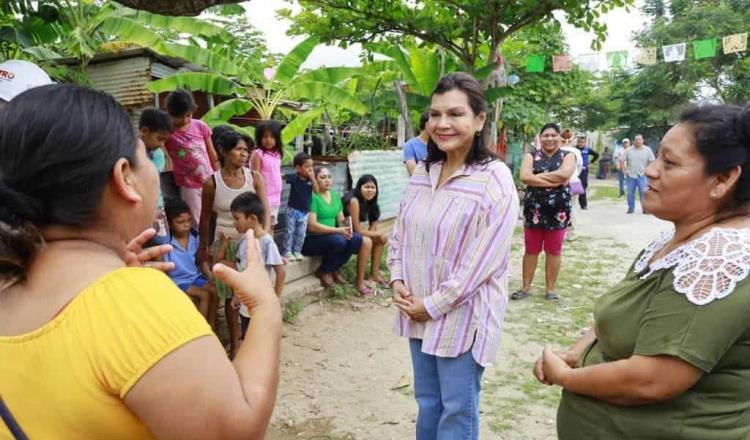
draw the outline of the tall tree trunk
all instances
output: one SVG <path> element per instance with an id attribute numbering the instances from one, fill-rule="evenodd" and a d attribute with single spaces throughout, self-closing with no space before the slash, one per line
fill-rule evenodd
<path id="1" fill-rule="evenodd" d="M 406 99 L 406 95 L 403 84 L 400 80 L 396 79 L 394 82 L 395 89 L 398 97 L 398 103 L 400 115 L 401 120 L 404 125 L 404 131 L 406 139 L 410 139 L 414 137 L 414 133 L 408 108 L 408 104 Z"/>
<path id="2" fill-rule="evenodd" d="M 198 15 L 204 10 L 210 7 L 223 4 L 233 4 L 240 3 L 245 0 L 117 0 L 118 3 L 131 8 L 150 12 L 163 15 L 180 16 L 194 16 Z"/>

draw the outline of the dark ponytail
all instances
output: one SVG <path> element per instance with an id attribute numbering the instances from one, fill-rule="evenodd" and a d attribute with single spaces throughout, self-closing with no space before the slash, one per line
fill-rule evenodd
<path id="1" fill-rule="evenodd" d="M 743 108 L 732 105 L 710 105 L 694 107 L 683 112 L 679 118 L 679 122 L 691 125 L 693 129 L 694 142 L 698 151 L 706 162 L 705 171 L 709 176 L 729 170 L 737 166 L 741 166 L 742 170 L 734 191 L 733 200 L 729 209 L 743 208 L 750 203 L 750 102 Z"/>
<path id="2" fill-rule="evenodd" d="M 127 158 L 134 167 L 136 139 L 134 129 L 126 112 L 112 97 L 101 92 L 72 85 L 49 85 L 28 90 L 16 97 L 0 111 L 0 281 L 0 287 L 23 277 L 34 255 L 42 243 L 41 228 L 55 224 L 82 227 L 94 222 L 100 199 L 115 162 L 121 158 Z"/>

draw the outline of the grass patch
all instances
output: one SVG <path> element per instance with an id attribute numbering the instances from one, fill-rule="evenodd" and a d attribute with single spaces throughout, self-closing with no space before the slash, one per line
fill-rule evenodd
<path id="1" fill-rule="evenodd" d="M 284 306 L 282 319 L 284 323 L 290 324 L 294 324 L 296 321 L 300 312 L 303 310 L 305 305 L 303 301 L 299 299 L 294 300 L 290 301 Z"/>
<path id="2" fill-rule="evenodd" d="M 619 187 L 607 186 L 596 186 L 598 187 L 589 188 L 590 195 L 589 196 L 589 200 L 620 200 Z"/>

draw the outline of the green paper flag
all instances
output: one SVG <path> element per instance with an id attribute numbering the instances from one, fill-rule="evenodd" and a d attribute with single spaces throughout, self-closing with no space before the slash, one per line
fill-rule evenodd
<path id="1" fill-rule="evenodd" d="M 694 51 L 695 59 L 711 58 L 715 56 L 717 51 L 717 38 L 712 39 L 700 40 L 693 42 L 693 47 Z"/>
<path id="2" fill-rule="evenodd" d="M 528 57 L 527 56 L 526 65 L 526 72 L 544 72 L 545 68 L 546 60 L 546 56 L 542 55 L 533 55 Z"/>
<path id="3" fill-rule="evenodd" d="M 605 55 L 607 55 L 607 60 L 610 68 L 621 69 L 625 67 L 627 62 L 628 52 L 626 51 L 615 51 L 613 52 L 609 52 Z"/>

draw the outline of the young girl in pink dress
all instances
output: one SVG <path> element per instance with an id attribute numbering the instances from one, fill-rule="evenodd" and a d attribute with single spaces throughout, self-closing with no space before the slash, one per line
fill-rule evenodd
<path id="1" fill-rule="evenodd" d="M 283 155 L 283 144 L 281 140 L 281 128 L 280 124 L 274 121 L 265 121 L 256 128 L 256 145 L 259 147 L 253 151 L 251 157 L 251 169 L 261 174 L 264 180 L 269 206 L 271 221 L 266 224 L 267 231 L 271 232 L 277 223 L 282 189 L 281 166 L 281 162 Z"/>

